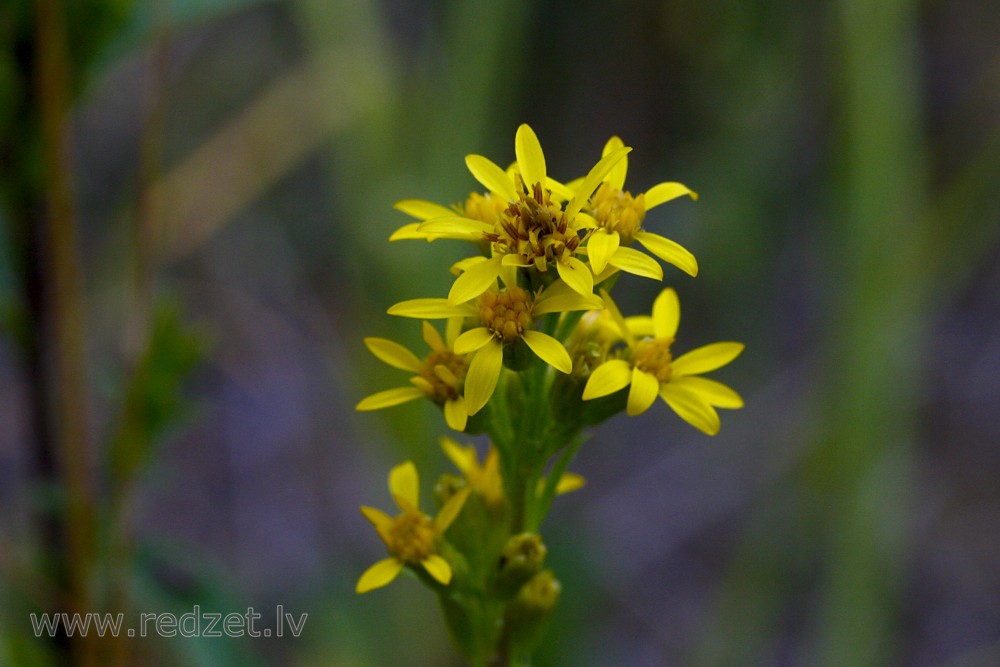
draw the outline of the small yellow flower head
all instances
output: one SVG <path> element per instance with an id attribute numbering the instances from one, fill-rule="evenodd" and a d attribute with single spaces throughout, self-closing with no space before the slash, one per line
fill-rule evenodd
<path id="1" fill-rule="evenodd" d="M 456 354 L 448 348 L 437 351 L 432 351 L 424 360 L 419 375 L 410 381 L 420 389 L 432 400 L 440 404 L 457 399 L 461 393 L 468 367 L 468 363 L 463 356 Z"/>
<path id="2" fill-rule="evenodd" d="M 362 506 L 361 512 L 373 525 L 385 544 L 390 557 L 376 563 L 363 573 L 356 586 L 356 592 L 363 593 L 388 584 L 397 576 L 404 566 L 420 565 L 434 579 L 443 585 L 449 584 L 452 577 L 452 567 L 438 552 L 438 543 L 443 534 L 459 514 L 469 493 L 469 489 L 460 490 L 447 501 L 433 520 L 419 510 L 419 479 L 415 465 L 408 461 L 393 468 L 389 475 L 389 488 L 401 512 L 394 518 L 375 508 Z"/>
<path id="3" fill-rule="evenodd" d="M 636 342 L 632 354 L 632 360 L 635 367 L 644 372 L 656 378 L 658 382 L 663 383 L 668 382 L 671 377 L 671 367 L 672 357 L 670 349 L 674 338 L 656 339 L 647 338 Z"/>
<path id="4" fill-rule="evenodd" d="M 455 430 L 464 431 L 467 423 L 468 415 L 464 394 L 464 387 L 469 365 L 466 356 L 455 353 L 453 345 L 461 325 L 459 318 L 448 323 L 447 339 L 443 339 L 435 328 L 427 322 L 423 322 L 423 337 L 431 352 L 422 360 L 405 347 L 388 339 L 378 338 L 366 338 L 364 342 L 372 353 L 387 364 L 417 374 L 410 379 L 411 386 L 385 390 L 364 398 L 355 408 L 360 411 L 376 410 L 397 405 L 418 398 L 425 397 L 442 406 L 448 425 Z"/>
<path id="5" fill-rule="evenodd" d="M 575 191 L 548 176 L 544 153 L 536 135 L 528 125 L 522 123 L 515 135 L 516 166 L 506 171 L 482 155 L 468 155 L 465 162 L 471 173 L 489 192 L 489 207 L 481 198 L 472 197 L 467 201 L 464 216 L 457 216 L 442 208 L 433 209 L 424 203 L 417 206 L 408 201 L 396 206 L 416 216 L 425 215 L 424 222 L 408 226 L 398 232 L 396 238 L 448 238 L 486 242 L 490 247 L 490 258 L 458 277 L 449 293 L 449 303 L 454 305 L 468 301 L 480 295 L 501 275 L 502 267 L 518 267 L 525 270 L 541 272 L 554 268 L 564 282 L 580 295 L 587 296 L 593 293 L 594 276 L 589 266 L 576 257 L 582 241 L 581 232 L 595 224 L 590 216 L 582 213 L 582 208 L 590 203 L 590 196 L 608 173 L 631 150 L 622 146 L 606 154 L 590 171 Z M 493 201 L 504 203 L 498 215 Z M 435 218 L 427 214 L 439 213 Z"/>
<path id="6" fill-rule="evenodd" d="M 505 346 L 520 340 L 538 357 L 564 374 L 572 373 L 572 362 L 563 344 L 551 336 L 532 327 L 541 314 L 603 308 L 603 301 L 594 294 L 582 295 L 559 279 L 534 296 L 510 282 L 510 288 L 498 289 L 496 277 L 491 277 L 489 286 L 464 302 L 453 305 L 450 299 L 415 299 L 396 304 L 389 309 L 390 314 L 411 317 L 479 318 L 481 325 L 465 331 L 454 340 L 453 351 L 460 355 L 472 355 L 464 382 L 465 407 L 469 416 L 474 415 L 486 405 L 492 395 L 502 371 Z M 489 262 L 481 259 L 478 263 L 468 263 L 462 276 L 475 272 Z"/>
<path id="7" fill-rule="evenodd" d="M 697 199 L 697 194 L 682 184 L 674 182 L 659 183 L 645 192 L 634 195 L 624 189 L 628 165 L 626 157 L 622 157 L 608 170 L 591 198 L 589 211 L 593 217 L 593 228 L 587 238 L 586 246 L 592 270 L 603 277 L 607 267 L 658 280 L 662 279 L 662 270 L 654 260 L 629 246 L 635 239 L 649 252 L 660 259 L 676 266 L 692 276 L 696 276 L 698 271 L 697 259 L 679 244 L 660 235 L 646 231 L 643 224 L 647 211 L 668 201 L 684 195 Z M 616 154 L 625 146 L 620 138 L 612 137 L 605 146 L 603 153 L 605 157 Z"/>
<path id="8" fill-rule="evenodd" d="M 533 326 L 532 310 L 533 306 L 533 300 L 527 291 L 515 285 L 501 292 L 488 291 L 482 294 L 479 299 L 479 315 L 483 326 L 490 330 L 496 337 L 507 343 L 520 339 L 525 331 Z"/>
<path id="9" fill-rule="evenodd" d="M 531 267 L 545 273 L 550 263 L 568 262 L 579 245 L 581 240 L 577 229 L 570 227 L 560 205 L 552 202 L 550 192 L 544 189 L 540 183 L 535 183 L 526 189 L 521 176 L 516 177 L 518 201 L 510 203 L 497 222 L 494 232 L 486 233 L 485 238 L 493 244 L 494 253 L 500 255 L 514 255 L 519 265 Z"/>
<path id="10" fill-rule="evenodd" d="M 462 209 L 466 217 L 484 222 L 492 225 L 498 223 L 508 205 L 508 203 L 492 194 L 488 193 L 484 195 L 476 192 L 470 194 L 466 200 Z"/>
<path id="11" fill-rule="evenodd" d="M 635 234 L 641 230 L 646 211 L 643 193 L 633 197 L 630 192 L 620 190 L 605 182 L 598 189 L 593 198 L 593 215 L 599 226 L 609 232 L 615 232 L 619 234 L 621 243 L 627 245 L 631 243 Z"/>
<path id="12" fill-rule="evenodd" d="M 674 359 L 671 349 L 680 319 L 679 302 L 675 291 L 667 287 L 654 302 L 652 317 L 631 318 L 626 322 L 608 295 L 603 293 L 606 308 L 618 325 L 624 346 L 591 373 L 583 392 L 582 400 L 591 400 L 612 394 L 629 386 L 626 413 L 634 416 L 646 411 L 659 396 L 684 420 L 709 435 L 716 435 L 721 425 L 716 408 L 740 408 L 743 404 L 741 397 L 727 385 L 699 376 L 727 364 L 738 356 L 745 347 L 739 342 L 722 342 L 700 347 Z"/>
<path id="13" fill-rule="evenodd" d="M 452 439 L 447 437 L 441 437 L 440 443 L 445 453 L 453 463 L 465 476 L 468 486 L 476 493 L 481 496 L 486 504 L 492 507 L 497 507 L 504 502 L 503 482 L 500 472 L 500 461 L 498 451 L 491 444 L 484 462 L 480 465 L 475 448 L 471 445 L 462 446 Z"/>

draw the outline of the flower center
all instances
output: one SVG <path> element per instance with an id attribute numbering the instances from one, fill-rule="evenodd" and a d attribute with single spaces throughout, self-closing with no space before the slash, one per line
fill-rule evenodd
<path id="1" fill-rule="evenodd" d="M 449 350 L 444 350 L 430 353 L 425 359 L 419 375 L 427 384 L 419 384 L 433 401 L 444 402 L 457 397 L 463 386 L 468 367 L 464 358 Z"/>
<path id="2" fill-rule="evenodd" d="M 531 312 L 533 305 L 531 297 L 524 289 L 516 286 L 510 286 L 503 292 L 486 292 L 480 297 L 479 312 L 483 325 L 504 342 L 511 342 L 520 338 L 526 328 L 530 328 L 533 322 Z"/>
<path id="3" fill-rule="evenodd" d="M 632 361 L 636 367 L 655 376 L 660 383 L 669 382 L 671 375 L 671 366 L 672 356 L 670 350 L 673 339 L 644 339 L 636 343 L 633 352 Z"/>
<path id="4" fill-rule="evenodd" d="M 519 201 L 508 204 L 495 225 L 494 232 L 485 234 L 485 238 L 493 244 L 496 252 L 502 254 L 518 254 L 524 264 L 534 265 L 538 271 L 545 271 L 549 262 L 553 262 L 572 254 L 580 244 L 580 238 L 575 229 L 570 229 L 559 204 L 553 203 L 548 192 L 537 182 L 531 188 L 530 193 L 526 193 L 523 182 L 518 175 L 517 180 Z"/>
<path id="5" fill-rule="evenodd" d="M 629 193 L 611 187 L 607 183 L 603 183 L 593 197 L 594 216 L 600 226 L 609 231 L 617 231 L 621 237 L 622 243 L 629 244 L 640 229 L 645 216 L 644 194 L 642 193 L 634 197 Z"/>
<path id="6" fill-rule="evenodd" d="M 387 532 L 387 546 L 390 552 L 400 560 L 406 562 L 416 562 L 421 561 L 436 552 L 435 543 L 438 533 L 430 518 L 417 510 L 409 510 L 395 517 L 392 524 Z"/>

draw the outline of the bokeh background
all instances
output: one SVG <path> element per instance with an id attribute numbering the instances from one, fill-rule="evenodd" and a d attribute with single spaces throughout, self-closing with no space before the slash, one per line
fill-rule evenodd
<path id="1" fill-rule="evenodd" d="M 462 160 L 473 151 L 507 164 L 519 122 L 533 125 L 553 174 L 567 181 L 590 168 L 613 133 L 632 146 L 628 185 L 638 191 L 664 180 L 682 181 L 701 195 L 654 210 L 646 225 L 692 249 L 702 266 L 697 280 L 667 266 L 665 281 L 682 296 L 682 349 L 718 340 L 743 340 L 747 352 L 717 376 L 744 394 L 746 409 L 724 413 L 722 433 L 708 439 L 661 406 L 637 418 L 618 417 L 595 430 L 573 465 L 589 485 L 557 503 L 544 531 L 564 593 L 537 665 L 853 666 L 890 665 L 968 667 L 1000 664 L 1000 30 L 1000 12 L 990 0 L 653 1 L 157 0 L 88 2 L 5 0 L 0 15 L 0 222 L 0 663 L 145 665 L 458 666 L 430 594 L 409 578 L 361 598 L 352 592 L 357 576 L 384 551 L 357 506 L 391 506 L 384 478 L 389 466 L 411 457 L 428 476 L 450 469 L 435 441 L 446 429 L 438 412 L 421 403 L 372 414 L 352 411 L 360 398 L 404 379 L 366 353 L 362 336 L 388 336 L 420 349 L 418 326 L 385 316 L 387 306 L 410 297 L 443 295 L 452 279 L 443 268 L 467 251 L 456 242 L 386 242 L 407 218 L 390 207 L 404 197 L 458 203 L 476 186 Z M 33 638 L 28 613 L 78 608 L 118 612 L 259 609 L 267 619 L 278 604 L 309 617 L 302 636 L 253 640 L 165 638 L 76 642 Z M 662 285 L 627 276 L 615 291 L 626 313 L 644 312 Z"/>

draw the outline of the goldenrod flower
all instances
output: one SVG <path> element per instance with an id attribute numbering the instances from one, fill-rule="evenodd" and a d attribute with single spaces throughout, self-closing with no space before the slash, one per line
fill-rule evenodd
<path id="1" fill-rule="evenodd" d="M 617 160 L 591 198 L 591 210 L 595 226 L 587 238 L 586 247 L 593 273 L 600 275 L 610 265 L 626 272 L 662 280 L 662 269 L 639 252 L 628 247 L 635 239 L 652 254 L 693 276 L 697 275 L 698 267 L 695 257 L 679 244 L 662 236 L 645 230 L 642 225 L 647 211 L 680 196 L 688 195 L 697 200 L 697 194 L 682 184 L 674 182 L 664 182 L 634 196 L 624 189 L 627 167 L 627 156 Z M 611 138 L 604 147 L 603 156 L 616 155 L 624 148 L 623 142 L 617 136 Z"/>
<path id="2" fill-rule="evenodd" d="M 482 465 L 480 465 L 475 447 L 471 445 L 462 446 L 453 439 L 446 437 L 441 437 L 440 443 L 445 453 L 453 463 L 464 475 L 470 488 L 481 496 L 487 505 L 496 506 L 502 503 L 504 498 L 503 483 L 499 467 L 500 461 L 498 451 L 491 444 Z"/>
<path id="3" fill-rule="evenodd" d="M 390 557 L 377 562 L 365 571 L 357 582 L 356 593 L 364 593 L 388 584 L 397 576 L 404 566 L 420 564 L 430 576 L 443 585 L 447 585 L 452 577 L 452 567 L 438 552 L 438 541 L 460 512 L 470 490 L 464 488 L 447 501 L 434 519 L 419 511 L 419 479 L 415 465 L 408 461 L 393 468 L 389 475 L 389 488 L 401 513 L 394 518 L 375 508 L 363 506 L 360 511 L 373 525 L 388 549 Z"/>
<path id="4" fill-rule="evenodd" d="M 626 347 L 591 373 L 583 393 L 584 401 L 612 394 L 630 385 L 626 414 L 637 415 L 648 409 L 659 395 L 679 416 L 692 425 L 711 436 L 719 432 L 720 422 L 715 408 L 739 408 L 743 406 L 742 398 L 728 386 L 699 376 L 727 364 L 742 352 L 744 345 L 736 342 L 720 342 L 700 347 L 674 359 L 671 352 L 680 317 L 679 303 L 675 290 L 668 288 L 663 290 L 654 302 L 652 317 L 624 319 L 608 295 L 602 292 L 608 310 L 618 323 Z"/>
<path id="5" fill-rule="evenodd" d="M 485 292 L 501 273 L 501 266 L 515 266 L 545 273 L 553 264 L 561 279 L 579 294 L 586 295 L 593 293 L 594 277 L 590 268 L 576 257 L 581 241 L 581 231 L 592 224 L 592 219 L 582 214 L 580 209 L 589 204 L 590 196 L 607 174 L 631 149 L 622 147 L 605 155 L 590 171 L 574 192 L 548 176 L 543 151 L 535 133 L 527 124 L 521 124 L 515 136 L 516 169 L 507 171 L 481 155 L 467 155 L 466 164 L 473 176 L 489 191 L 490 202 L 505 202 L 497 220 L 488 220 L 486 215 L 470 215 L 469 205 L 464 216 L 452 215 L 428 218 L 415 228 L 416 232 L 441 237 L 488 241 L 491 255 L 487 260 L 459 276 L 449 293 L 449 301 L 453 304 L 465 302 Z"/>
<path id="6" fill-rule="evenodd" d="M 462 445 L 447 436 L 440 438 L 440 443 L 446 455 L 465 476 L 469 487 L 483 497 L 487 504 L 496 505 L 502 502 L 504 495 L 502 478 L 499 466 L 499 453 L 494 446 L 490 445 L 483 463 L 479 463 L 478 455 L 473 445 Z M 581 475 L 570 472 L 564 472 L 557 483 L 555 493 L 560 495 L 580 489 L 585 485 L 585 480 Z M 540 479 L 537 486 L 537 494 L 542 495 L 546 480 Z"/>
<path id="7" fill-rule="evenodd" d="M 393 367 L 416 373 L 410 380 L 412 386 L 395 388 L 378 392 L 362 400 L 355 408 L 360 411 L 375 410 L 394 406 L 419 398 L 425 397 L 442 406 L 447 424 L 456 431 L 464 431 L 469 414 L 463 392 L 468 366 L 467 356 L 454 352 L 453 346 L 461 327 L 461 320 L 452 320 L 446 328 L 446 339 L 442 339 L 438 331 L 427 322 L 423 322 L 423 337 L 432 352 L 422 360 L 404 346 L 388 339 L 372 337 L 364 339 L 365 344 L 376 357 Z"/>
<path id="8" fill-rule="evenodd" d="M 394 305 L 388 310 L 389 314 L 419 318 L 467 317 L 479 319 L 480 325 L 461 334 L 454 342 L 454 352 L 459 355 L 473 354 L 465 379 L 464 393 L 468 415 L 475 415 L 490 399 L 501 374 L 504 347 L 523 341 L 536 356 L 567 375 L 572 371 L 572 362 L 563 344 L 554 338 L 533 328 L 537 319 L 542 315 L 549 313 L 602 308 L 604 303 L 594 294 L 583 296 L 570 289 L 564 282 L 557 280 L 535 296 L 511 282 L 509 287 L 499 290 L 494 277 L 491 287 L 480 294 L 477 300 L 454 305 L 447 299 L 428 298 L 405 301 Z M 478 263 L 464 273 L 476 269 Z"/>

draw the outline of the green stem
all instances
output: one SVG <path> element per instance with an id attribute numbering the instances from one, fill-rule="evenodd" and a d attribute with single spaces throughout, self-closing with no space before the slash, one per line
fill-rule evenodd
<path id="1" fill-rule="evenodd" d="M 61 475 L 66 496 L 65 525 L 67 551 L 64 563 L 68 571 L 68 590 L 72 611 L 85 611 L 90 607 L 95 533 L 95 487 L 89 453 L 86 408 L 89 403 L 87 387 L 82 270 L 77 252 L 77 232 L 72 187 L 72 169 L 66 120 L 69 81 L 66 26 L 62 3 L 36 0 L 37 56 L 36 82 L 41 123 L 47 210 L 43 222 L 43 246 L 48 266 L 47 326 L 51 327 L 52 354 L 49 380 L 51 407 L 50 418 L 54 424 Z M 97 662 L 94 641 L 79 636 L 71 642 L 74 665 L 91 665 Z"/>

